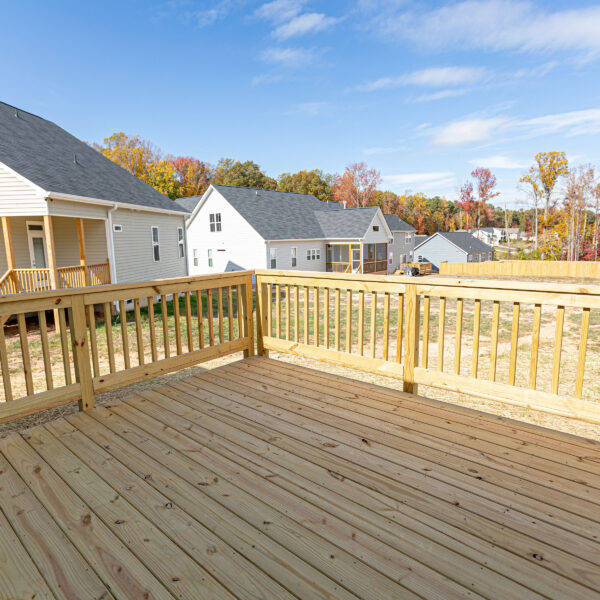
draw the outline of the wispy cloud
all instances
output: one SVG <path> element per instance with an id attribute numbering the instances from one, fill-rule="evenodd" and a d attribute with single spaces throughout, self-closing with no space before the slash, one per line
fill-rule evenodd
<path id="1" fill-rule="evenodd" d="M 294 105 L 286 114 L 293 115 L 318 116 L 323 113 L 330 107 L 329 103 L 325 102 L 305 102 Z"/>
<path id="2" fill-rule="evenodd" d="M 158 18 L 177 18 L 185 24 L 202 28 L 210 26 L 226 16 L 235 8 L 240 4 L 240 0 L 221 0 L 204 3 L 202 8 L 197 8 L 196 3 L 190 0 L 170 0 L 157 7 L 155 13 Z"/>
<path id="3" fill-rule="evenodd" d="M 281 23 L 292 19 L 297 16 L 300 12 L 304 3 L 304 0 L 274 0 L 274 1 L 263 4 L 254 12 L 254 16 L 258 18 L 270 21 L 274 23 Z"/>
<path id="4" fill-rule="evenodd" d="M 477 167 L 485 167 L 491 169 L 522 169 L 528 167 L 527 163 L 515 160 L 508 156 L 504 155 L 492 155 L 494 156 L 483 157 L 470 160 L 469 163 Z"/>
<path id="5" fill-rule="evenodd" d="M 394 39 L 402 39 L 429 49 L 460 48 L 493 50 L 544 51 L 573 51 L 598 53 L 600 49 L 600 6 L 595 6 L 549 10 L 542 4 L 538 5 L 522 0 L 465 0 L 429 10 L 406 9 L 405 6 L 380 13 L 374 19 L 378 32 Z"/>
<path id="6" fill-rule="evenodd" d="M 478 67 L 460 67 L 452 66 L 450 67 L 437 67 L 416 71 L 398 76 L 392 77 L 383 77 L 363 84 L 356 87 L 360 91 L 374 91 L 395 88 L 403 86 L 436 87 L 456 86 L 460 85 L 471 84 L 481 80 L 485 74 L 485 69 Z"/>
<path id="7" fill-rule="evenodd" d="M 453 146 L 481 142 L 488 140 L 493 132 L 504 124 L 506 120 L 500 117 L 494 117 L 492 118 L 477 118 L 454 121 L 439 128 L 435 134 L 433 140 L 435 144 L 446 146 Z"/>
<path id="8" fill-rule="evenodd" d="M 308 49 L 285 47 L 271 47 L 262 51 L 260 57 L 265 62 L 271 64 L 288 67 L 298 67 L 307 65 L 314 61 L 315 57 L 315 51 Z"/>
<path id="9" fill-rule="evenodd" d="M 315 33 L 331 27 L 341 20 L 334 17 L 329 17 L 322 13 L 306 13 L 295 17 L 288 22 L 281 25 L 275 29 L 273 33 L 274 37 L 280 40 L 285 40 L 294 37 L 300 36 L 309 33 Z"/>
<path id="10" fill-rule="evenodd" d="M 455 183 L 455 174 L 450 171 L 434 171 L 431 172 L 403 173 L 383 176 L 383 181 L 387 186 L 402 190 L 418 186 L 421 189 L 430 189 L 448 187 Z"/>
<path id="11" fill-rule="evenodd" d="M 462 89 L 448 89 L 426 94 L 422 94 L 412 99 L 411 101 L 417 103 L 427 102 L 440 100 L 449 98 L 458 97 L 465 95 L 469 90 L 467 87 Z"/>

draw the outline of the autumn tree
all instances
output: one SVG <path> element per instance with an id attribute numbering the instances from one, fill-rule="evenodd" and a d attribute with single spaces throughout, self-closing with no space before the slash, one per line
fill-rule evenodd
<path id="1" fill-rule="evenodd" d="M 325 174 L 320 169 L 315 169 L 310 171 L 302 170 L 294 174 L 284 173 L 279 176 L 277 183 L 277 189 L 281 191 L 308 194 L 313 195 L 323 201 L 331 201 L 333 198 L 332 191 L 333 175 Z"/>
<path id="2" fill-rule="evenodd" d="M 519 182 L 524 185 L 526 192 L 530 198 L 533 206 L 534 214 L 533 230 L 535 238 L 535 250 L 537 251 L 539 247 L 539 208 L 542 196 L 542 191 L 538 175 L 533 166 L 530 168 L 528 173 L 520 178 Z"/>
<path id="3" fill-rule="evenodd" d="M 179 185 L 181 196 L 198 196 L 203 194 L 211 183 L 213 172 L 211 165 L 205 162 L 192 157 L 176 156 L 168 156 L 167 158 L 173 168 L 174 175 Z"/>
<path id="4" fill-rule="evenodd" d="M 160 192 L 174 199 L 181 196 L 181 190 L 172 165 L 169 161 L 163 158 L 160 150 L 153 146 L 151 142 L 142 138 L 138 135 L 130 136 L 122 132 L 118 132 L 103 140 L 103 145 L 95 143 L 92 145 L 96 150 L 108 158 Z"/>
<path id="5" fill-rule="evenodd" d="M 460 189 L 460 200 L 457 201 L 457 205 L 466 217 L 465 229 L 469 232 L 473 221 L 476 203 L 476 199 L 475 199 L 473 183 L 467 180 Z M 461 229 L 462 227 L 462 221 L 461 223 Z"/>
<path id="6" fill-rule="evenodd" d="M 258 164 L 249 160 L 244 162 L 236 161 L 230 158 L 221 158 L 218 163 L 214 171 L 213 179 L 213 183 L 217 184 L 241 187 L 247 187 L 273 190 L 277 189 L 277 182 L 272 178 L 267 176 Z"/>
<path id="7" fill-rule="evenodd" d="M 372 205 L 377 186 L 382 180 L 380 173 L 375 169 L 369 169 L 364 162 L 349 164 L 342 175 L 336 175 L 332 189 L 334 200 L 343 204 L 349 207 L 364 207 Z"/>
<path id="8" fill-rule="evenodd" d="M 489 225 L 493 218 L 493 209 L 490 203 L 492 199 L 496 197 L 500 194 L 495 189 L 497 181 L 495 175 L 493 175 L 489 169 L 483 167 L 478 167 L 470 173 L 475 182 L 477 217 L 477 230 L 482 226 L 482 216 L 484 217 L 483 221 L 485 225 Z"/>

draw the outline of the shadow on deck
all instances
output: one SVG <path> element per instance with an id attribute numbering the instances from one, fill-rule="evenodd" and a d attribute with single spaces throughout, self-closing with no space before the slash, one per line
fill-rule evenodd
<path id="1" fill-rule="evenodd" d="M 111 406 L 99 407 L 0 440 L 0 598 L 211 598 L 317 598 L 515 598 L 587 599 L 600 597 L 600 443 L 344 378 L 263 358 L 249 358 L 155 390 L 128 396 Z"/>

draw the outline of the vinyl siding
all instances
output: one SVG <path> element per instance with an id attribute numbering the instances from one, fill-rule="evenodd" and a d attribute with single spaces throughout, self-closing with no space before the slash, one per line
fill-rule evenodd
<path id="1" fill-rule="evenodd" d="M 284 270 L 315 271 L 324 272 L 326 268 L 326 260 L 325 243 L 322 241 L 306 241 L 291 241 L 287 242 L 277 241 L 269 242 L 267 249 L 267 261 L 269 257 L 270 248 L 277 248 L 277 269 Z M 320 260 L 307 260 L 307 250 L 314 250 L 320 250 Z M 297 263 L 296 267 L 292 267 L 291 256 L 291 250 L 293 247 L 297 248 Z M 266 266 L 270 269 L 270 260 Z"/>
<path id="2" fill-rule="evenodd" d="M 401 255 L 405 255 L 408 262 L 412 261 L 415 242 L 415 236 L 414 232 L 394 232 L 393 237 L 394 241 L 390 248 L 392 255 L 392 264 L 390 270 L 393 274 L 399 267 Z M 410 236 L 410 241 L 406 241 L 408 236 Z"/>
<path id="3" fill-rule="evenodd" d="M 265 241 L 217 190 L 213 190 L 206 199 L 204 204 L 195 216 L 187 225 L 187 235 L 189 251 L 188 260 L 190 275 L 249 269 L 263 269 L 267 267 L 267 255 Z M 210 213 L 221 213 L 221 232 L 210 232 Z M 208 249 L 212 250 L 213 266 L 208 266 Z M 194 265 L 193 251 L 197 250 L 198 266 Z"/>
<path id="4" fill-rule="evenodd" d="M 48 210 L 49 214 L 59 216 L 78 217 L 92 219 L 103 219 L 107 217 L 109 207 L 95 204 L 91 204 L 80 202 L 71 202 L 59 200 L 48 199 Z"/>
<path id="5" fill-rule="evenodd" d="M 116 278 L 118 283 L 140 282 L 156 279 L 185 276 L 187 272 L 186 258 L 179 258 L 178 254 L 177 233 L 177 227 L 184 227 L 184 215 L 180 216 L 119 209 L 112 213 L 112 224 L 120 224 L 123 228 L 122 232 L 113 233 L 115 257 Z M 153 257 L 151 231 L 152 226 L 159 226 L 160 256 L 160 261 L 154 262 Z"/>
<path id="6" fill-rule="evenodd" d="M 467 254 L 441 236 L 433 236 L 414 251 L 414 260 L 417 261 L 419 256 L 423 255 L 423 262 L 431 262 L 436 269 L 439 268 L 439 264 L 444 261 L 453 262 L 467 262 Z"/>
<path id="7" fill-rule="evenodd" d="M 42 221 L 41 217 L 11 217 L 10 220 L 13 242 L 13 246 L 15 257 L 15 263 L 17 268 L 30 268 L 31 266 L 27 237 L 26 221 Z M 0 237 L 1 241 L 0 248 L 0 274 L 4 274 L 7 269 L 5 246 L 2 232 L 0 228 Z"/>
<path id="8" fill-rule="evenodd" d="M 0 163 L 0 214 L 4 216 L 21 215 L 40 215 L 47 214 L 47 208 L 45 200 L 41 197 L 40 192 L 34 185 L 25 181 L 16 175 L 2 163 Z"/>

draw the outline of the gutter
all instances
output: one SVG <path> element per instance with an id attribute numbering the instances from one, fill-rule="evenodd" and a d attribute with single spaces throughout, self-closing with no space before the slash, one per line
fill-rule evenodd
<path id="1" fill-rule="evenodd" d="M 114 235 L 112 218 L 112 214 L 119 207 L 118 203 L 114 203 L 114 205 L 107 212 L 107 225 L 109 229 L 110 249 L 109 247 L 110 255 L 110 260 L 111 282 L 117 284 L 116 271 L 116 266 L 114 244 Z"/>

